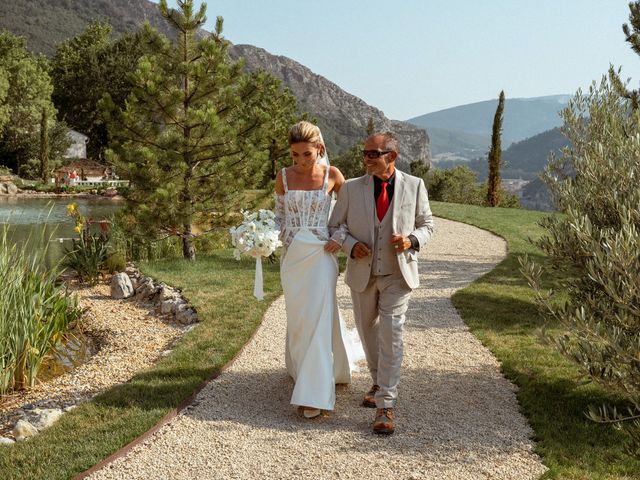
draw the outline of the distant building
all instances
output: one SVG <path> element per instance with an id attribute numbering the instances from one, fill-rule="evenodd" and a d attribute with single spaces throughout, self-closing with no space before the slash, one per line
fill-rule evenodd
<path id="1" fill-rule="evenodd" d="M 113 173 L 111 168 L 105 165 L 95 161 L 86 159 L 78 159 L 56 170 L 55 173 L 59 179 L 74 177 L 73 172 L 76 172 L 78 183 L 83 181 L 94 182 L 118 179 Z"/>
<path id="2" fill-rule="evenodd" d="M 63 157 L 71 159 L 75 158 L 80 159 L 87 159 L 87 152 L 86 145 L 89 139 L 90 138 L 74 130 L 69 130 L 66 135 L 69 140 L 71 141 L 71 145 L 63 156 Z"/>

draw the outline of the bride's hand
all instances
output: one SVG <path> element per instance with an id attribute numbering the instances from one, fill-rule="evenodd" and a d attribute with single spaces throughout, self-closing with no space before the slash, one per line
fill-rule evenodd
<path id="1" fill-rule="evenodd" d="M 329 240 L 324 246 L 324 251 L 332 254 L 337 252 L 341 249 L 341 245 L 336 242 L 333 240 Z"/>

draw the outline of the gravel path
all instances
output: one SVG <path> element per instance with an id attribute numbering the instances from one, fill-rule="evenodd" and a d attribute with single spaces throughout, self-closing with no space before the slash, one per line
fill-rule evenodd
<path id="1" fill-rule="evenodd" d="M 503 240 L 489 233 L 461 223 L 436 219 L 436 235 L 420 256 L 422 287 L 414 291 L 408 314 L 405 335 L 405 355 L 397 409 L 396 433 L 389 437 L 379 437 L 370 432 L 375 410 L 359 407 L 362 395 L 371 384 L 367 371 L 356 373 L 352 385 L 338 387 L 336 410 L 312 421 L 304 419 L 288 402 L 293 386 L 284 369 L 285 312 L 282 298 L 273 303 L 255 337 L 230 368 L 201 391 L 196 401 L 144 443 L 89 477 L 93 479 L 225 479 L 288 478 L 330 479 L 394 478 L 405 479 L 537 479 L 546 469 L 532 452 L 531 430 L 519 412 L 514 387 L 501 374 L 498 362 L 467 329 L 449 300 L 453 292 L 490 270 L 505 256 L 506 246 Z M 339 301 L 348 324 L 353 325 L 349 294 L 340 277 L 338 288 Z"/>

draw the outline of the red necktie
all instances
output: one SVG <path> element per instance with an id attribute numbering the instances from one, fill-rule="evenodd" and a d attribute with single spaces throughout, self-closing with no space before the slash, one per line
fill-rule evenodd
<path id="1" fill-rule="evenodd" d="M 380 222 L 383 219 L 389 207 L 389 200 L 388 196 L 387 191 L 388 182 L 383 181 L 381 184 L 381 190 L 376 203 L 377 216 Z"/>

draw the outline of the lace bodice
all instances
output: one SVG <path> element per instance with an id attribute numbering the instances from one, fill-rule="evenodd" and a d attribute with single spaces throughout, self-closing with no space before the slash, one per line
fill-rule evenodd
<path id="1" fill-rule="evenodd" d="M 327 166 L 322 188 L 315 190 L 289 190 L 286 178 L 286 169 L 282 169 L 282 178 L 285 191 L 284 195 L 276 195 L 276 222 L 280 230 L 280 238 L 283 244 L 283 252 L 281 258 L 283 258 L 296 233 L 301 229 L 306 228 L 323 241 L 329 241 L 328 220 L 331 208 L 332 197 L 328 190 L 329 167 Z M 341 244 L 344 240 L 345 234 L 341 229 L 331 238 Z"/>

